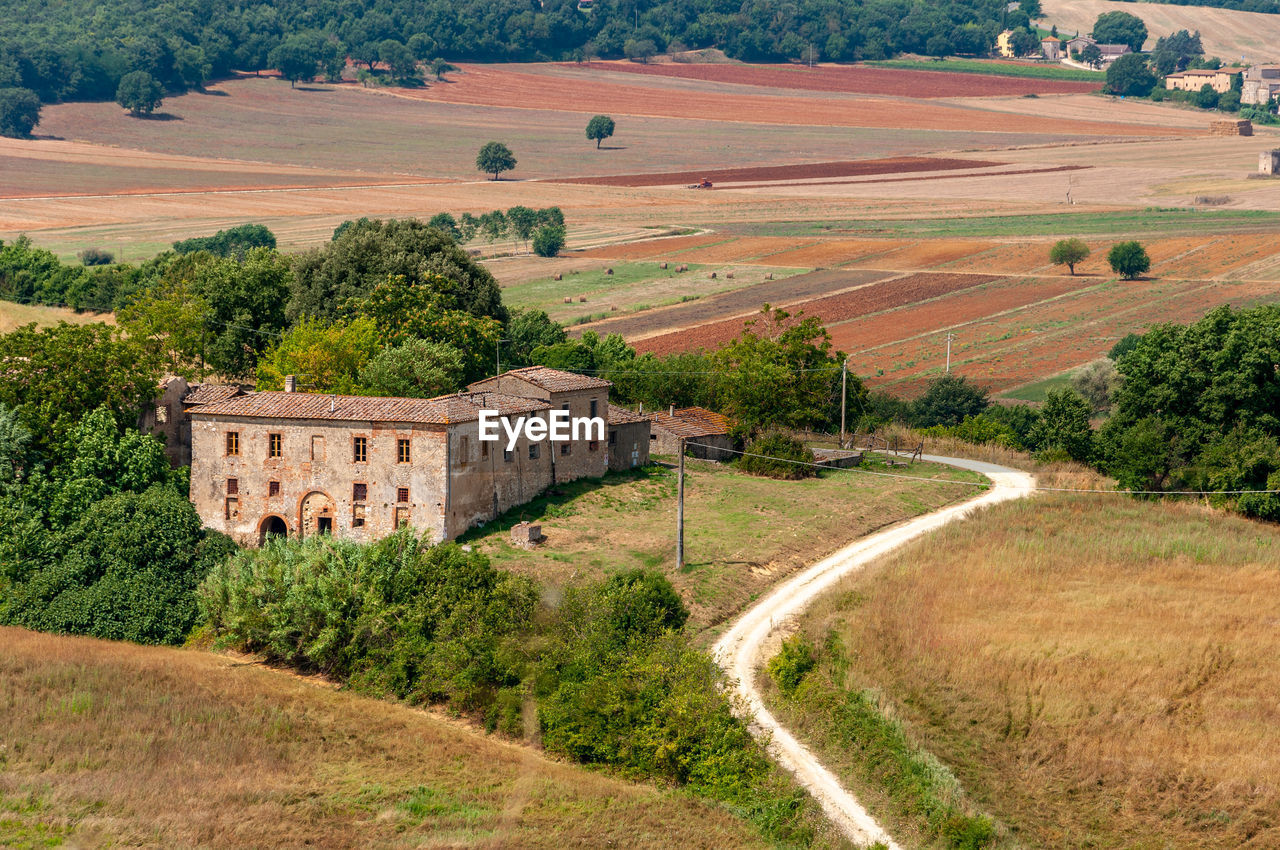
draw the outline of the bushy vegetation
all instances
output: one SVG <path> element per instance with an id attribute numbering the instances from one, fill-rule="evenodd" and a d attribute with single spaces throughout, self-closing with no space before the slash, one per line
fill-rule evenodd
<path id="1" fill-rule="evenodd" d="M 173 243 L 173 250 L 180 254 L 188 254 L 202 251 L 224 258 L 234 256 L 241 257 L 254 248 L 276 249 L 277 241 L 275 236 L 266 226 L 255 224 L 246 224 L 225 230 L 220 230 L 212 236 L 204 237 L 195 237 Z"/>
<path id="2" fill-rule="evenodd" d="M 130 302 L 138 291 L 154 283 L 167 267 L 170 257 L 164 256 L 139 266 L 86 263 L 79 265 L 64 264 L 51 252 L 34 246 L 26 236 L 21 236 L 7 244 L 0 239 L 0 299 L 25 303 L 35 303 L 70 307 L 77 310 L 110 311 Z"/>
<path id="3" fill-rule="evenodd" d="M 817 476 L 814 453 L 799 440 L 789 435 L 775 431 L 761 435 L 747 444 L 745 452 L 738 462 L 739 468 L 753 475 L 789 480 Z"/>

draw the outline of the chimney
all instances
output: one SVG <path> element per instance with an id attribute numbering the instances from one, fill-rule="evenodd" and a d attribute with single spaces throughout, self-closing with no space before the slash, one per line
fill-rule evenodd
<path id="1" fill-rule="evenodd" d="M 674 416 L 674 404 L 671 404 L 669 408 L 669 416 Z"/>
<path id="2" fill-rule="evenodd" d="M 285 392 L 290 392 L 288 393 L 296 392 L 296 376 L 291 374 L 285 376 Z"/>

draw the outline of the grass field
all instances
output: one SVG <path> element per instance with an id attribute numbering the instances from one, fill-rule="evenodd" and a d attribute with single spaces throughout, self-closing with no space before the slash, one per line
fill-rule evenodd
<path id="1" fill-rule="evenodd" d="M 121 846 L 253 848 L 272 847 L 690 847 L 761 846 L 751 829 L 725 810 L 677 792 L 628 783 L 544 758 L 531 749 L 507 743 L 418 710 L 362 697 L 241 660 L 201 652 L 128 645 L 0 628 L 0 811 L 0 845 L 8 848 Z"/>
<path id="2" fill-rule="evenodd" d="M 87 312 L 79 313 L 66 308 L 52 307 L 37 304 L 27 305 L 15 303 L 10 301 L 0 300 L 0 333 L 6 333 L 19 327 L 33 323 L 42 327 L 64 322 L 75 324 L 85 324 L 103 321 L 110 323 L 114 321 L 112 316 Z"/>
<path id="3" fill-rule="evenodd" d="M 1274 598 L 1280 590 L 1280 530 L 1192 504 L 1142 502 L 1115 496 L 1075 497 L 1059 495 L 1006 504 L 931 535 L 840 586 L 805 615 L 800 628 L 819 645 L 839 646 L 827 653 L 818 675 L 832 686 L 854 692 L 872 688 L 891 715 L 900 719 L 910 740 L 937 756 L 958 778 L 970 798 L 1006 826 L 1006 844 L 1040 848 L 1128 847 L 1261 848 L 1280 845 L 1280 718 L 1271 695 L 1280 690 L 1280 636 L 1274 627 Z M 846 741 L 830 738 L 829 712 L 786 711 L 833 766 L 874 804 L 884 802 Z"/>
<path id="4" fill-rule="evenodd" d="M 1046 26 L 1056 24 L 1062 33 L 1088 33 L 1099 15 L 1110 11 L 1123 11 L 1140 17 L 1146 25 L 1149 33 L 1145 48 L 1151 50 L 1158 38 L 1183 29 L 1200 33 L 1206 56 L 1217 56 L 1226 61 L 1238 60 L 1243 55 L 1249 62 L 1272 61 L 1275 57 L 1274 47 L 1280 36 L 1280 15 L 1198 6 L 1188 6 L 1159 3 L 1130 3 L 1117 0 L 1045 0 L 1042 4 L 1043 14 L 1037 19 Z"/>
<path id="5" fill-rule="evenodd" d="M 603 485 L 571 484 L 559 488 L 565 495 L 539 499 L 466 536 L 465 540 L 490 556 L 499 567 L 534 574 L 541 580 L 560 585 L 634 568 L 656 568 L 667 574 L 689 606 L 695 626 L 705 629 L 720 623 L 782 577 L 874 529 L 972 495 L 975 487 L 873 477 L 856 470 L 825 473 L 822 478 L 785 482 L 750 476 L 717 463 L 686 461 L 686 563 L 682 572 L 675 569 L 675 472 L 659 465 L 640 472 L 609 475 Z M 540 522 L 547 541 L 531 552 L 509 544 L 509 528 L 520 519 Z M 913 476 L 971 482 L 982 480 L 973 474 L 930 464 L 916 464 L 909 470 Z"/>
<path id="6" fill-rule="evenodd" d="M 949 57 L 942 61 L 905 58 L 869 61 L 864 64 L 878 67 L 909 70 L 938 71 L 1029 78 L 1080 81 L 1102 83 L 1105 77 L 1103 72 L 1084 70 L 1053 64 L 1034 64 Z"/>

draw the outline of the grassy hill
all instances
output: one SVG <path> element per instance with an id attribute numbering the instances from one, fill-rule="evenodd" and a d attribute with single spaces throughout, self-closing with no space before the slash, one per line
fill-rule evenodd
<path id="1" fill-rule="evenodd" d="M 6 301 L 0 301 L 0 333 L 7 333 L 19 327 L 32 323 L 42 326 L 54 325 L 62 321 L 78 324 L 90 323 L 100 321 L 113 321 L 111 317 L 93 313 L 77 313 L 73 310 L 36 304 L 27 305 Z"/>
<path id="2" fill-rule="evenodd" d="M 1247 848 L 1280 847 L 1280 732 L 1274 696 L 1280 689 L 1280 633 L 1276 629 L 1275 601 L 1280 593 L 1280 529 L 1193 505 L 1141 502 L 1121 497 L 1052 496 L 1003 505 L 932 535 L 846 583 L 807 613 L 802 629 L 818 646 L 819 665 L 790 700 L 775 693 L 773 700 L 841 774 L 883 808 L 897 813 L 898 838 L 908 839 L 922 830 L 921 798 L 900 777 L 884 792 L 884 762 L 870 767 L 840 728 L 861 715 L 852 707 L 878 704 L 902 721 L 905 741 L 937 756 L 959 780 L 968 802 L 989 813 L 1008 830 L 998 846 Z M 929 770 L 947 796 L 959 795 L 942 767 Z"/>
<path id="3" fill-rule="evenodd" d="M 335 690 L 329 686 L 219 655 L 39 634 L 0 627 L 0 847 L 111 846 L 258 848 L 265 847 L 758 847 L 755 831 L 723 809 L 676 792 L 628 783 L 551 760 L 428 713 Z"/>
<path id="4" fill-rule="evenodd" d="M 1056 25 L 1065 38 L 1076 32 L 1088 34 L 1099 15 L 1107 12 L 1122 11 L 1142 18 L 1150 34 L 1145 46 L 1149 50 L 1160 36 L 1167 36 L 1178 30 L 1199 31 L 1206 55 L 1217 55 L 1225 61 L 1235 61 L 1243 55 L 1251 62 L 1275 61 L 1277 40 L 1280 36 L 1280 15 L 1240 11 L 1202 6 L 1186 6 L 1147 2 L 1135 3 L 1116 0 L 1043 0 L 1043 15 L 1037 20 L 1044 26 Z"/>

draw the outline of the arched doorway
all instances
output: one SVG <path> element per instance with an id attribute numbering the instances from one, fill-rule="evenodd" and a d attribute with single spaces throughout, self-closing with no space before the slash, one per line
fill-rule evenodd
<path id="1" fill-rule="evenodd" d="M 300 535 L 305 538 L 317 534 L 331 534 L 334 530 L 336 511 L 333 500 L 325 493 L 318 491 L 313 491 L 304 497 L 300 506 Z"/>
<path id="2" fill-rule="evenodd" d="M 264 544 L 269 537 L 288 537 L 288 528 L 287 524 L 283 518 L 275 515 L 269 515 L 261 521 L 259 529 L 259 545 Z"/>

